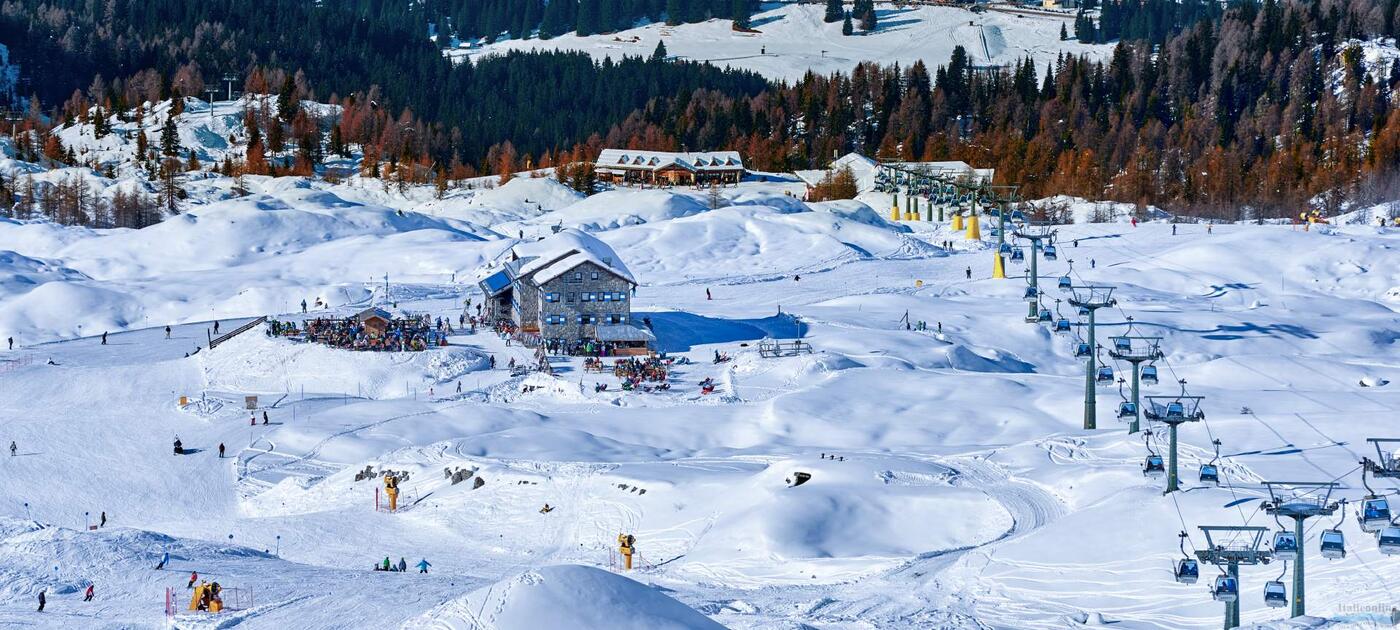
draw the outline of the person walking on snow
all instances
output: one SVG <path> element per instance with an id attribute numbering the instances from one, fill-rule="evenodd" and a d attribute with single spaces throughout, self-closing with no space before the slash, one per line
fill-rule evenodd
<path id="1" fill-rule="evenodd" d="M 225 446 L 222 442 L 218 445 L 219 458 L 224 458 L 225 454 Z"/>
<path id="2" fill-rule="evenodd" d="M 10 350 L 14 350 L 13 349 L 14 342 L 13 337 L 8 337 L 7 340 L 8 342 L 8 346 Z"/>
<path id="3" fill-rule="evenodd" d="M 192 589 L 194 584 L 198 579 L 198 575 L 197 571 L 191 573 L 189 581 L 187 585 L 187 589 Z"/>
<path id="4" fill-rule="evenodd" d="M 402 556 L 398 564 L 398 570 L 401 572 L 406 572 L 407 568 L 406 559 Z"/>
<path id="5" fill-rule="evenodd" d="M 428 569 L 431 565 L 424 557 L 416 566 L 420 569 L 420 573 L 424 574 L 428 573 Z"/>
<path id="6" fill-rule="evenodd" d="M 16 442 L 12 441 L 9 447 L 10 453 L 12 457 L 17 456 L 17 446 Z"/>
<path id="7" fill-rule="evenodd" d="M 218 334 L 219 333 L 220 325 L 218 320 L 213 321 L 213 330 L 214 334 Z"/>
<path id="8" fill-rule="evenodd" d="M 38 608 L 38 612 L 43 612 L 46 604 L 46 595 L 45 590 L 41 590 L 38 596 L 39 603 Z"/>
<path id="9" fill-rule="evenodd" d="M 265 409 L 263 412 L 263 425 L 268 425 L 269 423 L 269 418 L 268 413 Z"/>
<path id="10" fill-rule="evenodd" d="M 707 300 L 712 300 L 712 295 L 710 289 L 707 287 L 705 291 L 706 292 Z"/>
<path id="11" fill-rule="evenodd" d="M 104 527 L 107 521 L 106 515 L 104 510 L 101 512 L 99 528 Z"/>
<path id="12" fill-rule="evenodd" d="M 965 271 L 966 279 L 970 280 L 971 278 L 972 272 L 970 267 L 971 266 L 967 267 Z"/>
<path id="13" fill-rule="evenodd" d="M 1172 228 L 1172 235 L 1177 235 L 1177 225 L 1173 223 Z"/>
<path id="14" fill-rule="evenodd" d="M 305 299 L 304 299 L 302 300 L 301 301 L 301 306 L 303 313 L 307 313 L 307 303 Z"/>
<path id="15" fill-rule="evenodd" d="M 168 324 L 166 327 L 165 325 L 165 338 L 170 340 L 171 336 L 171 332 L 172 332 L 171 328 Z"/>
<path id="16" fill-rule="evenodd" d="M 1096 260 L 1091 258 L 1091 269 L 1096 268 Z"/>
<path id="17" fill-rule="evenodd" d="M 94 584 L 90 584 L 87 588 L 85 593 L 84 602 L 88 602 L 93 600 L 94 594 Z"/>
<path id="18" fill-rule="evenodd" d="M 108 332 L 104 331 L 104 332 L 101 336 L 101 345 L 107 345 L 107 342 Z"/>

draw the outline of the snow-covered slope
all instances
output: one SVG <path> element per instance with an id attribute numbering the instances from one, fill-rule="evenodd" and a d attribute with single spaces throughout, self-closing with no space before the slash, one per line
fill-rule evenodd
<path id="1" fill-rule="evenodd" d="M 990 280 L 994 240 L 970 241 L 944 224 L 890 223 L 861 201 L 802 204 L 786 184 L 747 182 L 714 198 L 688 190 L 619 190 L 579 200 L 552 180 L 519 178 L 498 189 L 396 192 L 355 178 L 340 184 L 249 178 L 250 196 L 217 200 L 147 230 L 99 230 L 0 220 L 0 337 L 15 336 L 15 350 L 0 350 L 0 445 L 17 442 L 15 457 L 0 453 L 0 624 L 64 627 L 163 627 L 164 588 L 186 600 L 189 570 L 251 593 L 249 608 L 214 616 L 182 610 L 171 626 L 278 628 L 414 627 L 1061 628 L 1101 622 L 1123 628 L 1215 628 L 1222 612 L 1202 586 L 1175 584 L 1169 571 L 1183 528 L 1200 549 L 1199 524 L 1273 524 L 1259 509 L 1263 479 L 1340 480 L 1350 501 L 1363 494 L 1356 470 L 1368 437 L 1388 435 L 1400 402 L 1400 232 L 1367 225 L 1316 226 L 1309 231 L 1273 225 L 1082 223 L 1060 227 L 1060 260 L 1040 262 L 1046 307 L 1077 322 L 1054 278 L 1115 285 L 1118 307 L 1098 312 L 1098 343 L 1128 331 L 1164 338 L 1157 395 L 1179 394 L 1178 378 L 1205 400 L 1206 420 L 1180 429 L 1184 492 L 1162 496 L 1162 481 L 1139 472 L 1149 448 L 1162 453 L 1165 433 L 1129 435 L 1115 418 L 1118 384 L 1098 386 L 1097 430 L 1082 429 L 1085 362 L 1072 356 L 1077 337 L 1025 322 L 1024 266 L 1011 264 L 1007 280 Z M 625 392 L 612 372 L 587 372 L 579 358 L 551 357 L 552 373 L 514 374 L 508 364 L 534 364 L 534 352 L 486 331 L 455 331 L 448 346 L 423 353 L 356 353 L 267 337 L 258 327 L 209 351 L 212 318 L 228 329 L 260 315 L 296 319 L 306 298 L 314 316 L 346 315 L 373 303 L 452 320 L 481 302 L 474 281 L 479 268 L 556 227 L 580 228 L 609 245 L 640 283 L 633 308 L 674 358 L 669 391 Z M 1316 528 L 1307 536 L 1309 612 L 1335 627 L 1365 627 L 1349 607 L 1390 606 L 1397 563 L 1346 517 L 1347 559 L 1316 558 Z M 1282 567 L 1244 568 L 1243 622 L 1276 626 L 1285 613 L 1263 605 L 1259 586 Z M 384 469 L 404 477 L 398 514 L 375 510 Z M 814 351 L 766 358 L 755 347 L 766 338 L 803 338 Z M 1221 440 L 1222 486 L 1199 483 L 1194 470 L 1215 456 L 1212 439 Z M 428 574 L 371 572 L 384 557 L 432 563 Z M 617 534 L 636 536 L 636 569 L 624 575 L 617 562 Z M 246 397 L 257 396 L 257 425 L 250 425 Z M 38 590 L 48 589 L 49 609 L 35 612 Z M 95 602 L 79 601 L 89 582 L 98 589 Z M 191 453 L 171 455 L 176 434 Z M 170 571 L 152 567 L 169 550 Z"/>

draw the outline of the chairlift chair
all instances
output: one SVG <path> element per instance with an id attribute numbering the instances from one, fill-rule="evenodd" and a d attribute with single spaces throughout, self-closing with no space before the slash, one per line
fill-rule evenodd
<path id="1" fill-rule="evenodd" d="M 1297 540 L 1294 533 L 1289 531 L 1282 530 L 1274 533 L 1273 546 L 1273 551 L 1275 554 L 1296 553 L 1298 546 Z"/>
<path id="2" fill-rule="evenodd" d="M 1228 603 L 1238 600 L 1238 584 L 1236 579 L 1227 575 L 1221 575 L 1216 577 L 1215 583 L 1212 589 L 1212 596 L 1214 600 Z"/>
<path id="3" fill-rule="evenodd" d="M 1063 290 L 1067 290 L 1071 289 L 1073 285 L 1071 277 L 1067 275 L 1059 276 L 1057 283 L 1057 288 Z"/>
<path id="4" fill-rule="evenodd" d="M 1158 383 L 1158 372 L 1156 366 L 1152 365 L 1149 365 L 1142 367 L 1140 377 L 1141 383 L 1145 384 L 1154 385 Z"/>
<path id="5" fill-rule="evenodd" d="M 1160 455 L 1150 454 L 1145 459 L 1142 467 L 1144 475 L 1150 477 L 1160 477 L 1165 474 L 1165 465 L 1163 459 Z"/>
<path id="6" fill-rule="evenodd" d="M 1121 419 L 1126 419 L 1137 418 L 1137 404 L 1130 401 L 1125 401 L 1120 403 L 1118 411 L 1118 417 Z"/>
<path id="7" fill-rule="evenodd" d="M 1219 483 L 1219 474 L 1218 467 L 1213 464 L 1202 464 L 1199 473 L 1199 481 L 1203 483 Z"/>
<path id="8" fill-rule="evenodd" d="M 1113 371 L 1111 366 L 1104 365 L 1099 367 L 1096 376 L 1096 381 L 1101 384 L 1106 383 L 1112 383 L 1114 379 Z"/>
<path id="9" fill-rule="evenodd" d="M 1365 499 L 1361 510 L 1357 517 L 1358 523 L 1363 531 L 1374 533 L 1389 525 L 1392 520 L 1387 498 L 1373 496 Z"/>
<path id="10" fill-rule="evenodd" d="M 1277 608 L 1287 606 L 1289 602 L 1287 597 L 1285 585 L 1282 581 L 1275 580 L 1266 582 L 1264 590 L 1264 600 L 1267 606 L 1273 608 Z"/>
<path id="11" fill-rule="evenodd" d="M 1346 553 L 1343 533 L 1338 529 L 1327 529 L 1322 532 L 1320 542 L 1321 554 L 1324 558 L 1333 559 L 1341 559 L 1345 558 Z"/>
<path id="12" fill-rule="evenodd" d="M 1070 332 L 1072 329 L 1072 323 L 1066 318 L 1062 317 L 1056 320 L 1054 328 L 1055 332 Z"/>
<path id="13" fill-rule="evenodd" d="M 1384 555 L 1400 555 L 1400 526 L 1390 525 L 1381 529 L 1378 533 L 1378 550 Z"/>
<path id="14" fill-rule="evenodd" d="M 1085 342 L 1079 342 L 1075 347 L 1074 357 L 1084 357 L 1088 356 L 1093 352 L 1089 344 Z"/>
<path id="15" fill-rule="evenodd" d="M 1199 577 L 1199 565 L 1197 560 L 1191 559 L 1181 559 L 1176 562 L 1174 570 L 1175 579 L 1178 583 L 1187 584 L 1193 584 L 1197 582 Z"/>

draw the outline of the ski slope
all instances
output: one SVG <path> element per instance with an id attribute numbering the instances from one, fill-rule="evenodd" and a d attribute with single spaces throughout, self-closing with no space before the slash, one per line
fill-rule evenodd
<path id="1" fill-rule="evenodd" d="M 840 23 L 824 23 L 822 3 L 765 3 L 752 17 L 753 32 L 733 32 L 730 21 L 715 19 L 702 23 L 677 25 L 647 24 L 615 33 L 580 37 L 572 33 L 546 40 L 535 38 L 520 40 L 507 39 L 448 50 L 447 54 L 454 59 L 465 60 L 509 50 L 581 50 L 597 59 L 652 55 L 659 41 L 664 43 L 670 56 L 756 72 L 772 79 L 792 82 L 810 71 L 820 74 L 849 71 L 863 61 L 907 66 L 920 59 L 931 68 L 946 65 L 955 46 L 963 46 L 974 65 L 1008 65 L 1032 57 L 1041 68 L 1063 54 L 1105 59 L 1112 50 L 1112 45 L 1091 45 L 1059 40 L 1062 24 L 1072 30 L 1074 15 L 1068 11 L 1062 16 L 994 11 L 979 13 L 948 6 L 877 3 L 877 31 L 843 36 Z"/>
<path id="2" fill-rule="evenodd" d="M 1356 467 L 1369 437 L 1393 434 L 1400 393 L 1400 232 L 1367 226 L 1238 225 L 1087 223 L 1060 226 L 1060 260 L 1040 264 L 1052 310 L 1057 275 L 1117 286 L 1118 307 L 1099 312 L 1099 340 L 1129 331 L 1163 337 L 1162 383 L 1146 393 L 1174 395 L 1178 378 L 1205 398 L 1206 421 L 1181 428 L 1183 492 L 1168 496 L 1139 469 L 1148 447 L 1115 418 L 1118 386 L 1099 387 L 1098 430 L 1081 429 L 1084 362 L 1072 358 L 1072 337 L 1024 321 L 1022 266 L 1012 264 L 1008 281 L 989 279 L 994 240 L 970 241 L 942 225 L 888 222 L 863 202 L 800 203 L 790 183 L 747 183 L 727 190 L 718 209 L 699 191 L 613 191 L 580 200 L 551 180 L 520 178 L 501 188 L 398 195 L 354 178 L 342 184 L 249 178 L 249 197 L 210 196 L 190 212 L 145 230 L 95 230 L 0 219 L 0 335 L 18 341 L 0 357 L 0 444 L 16 441 L 18 456 L 0 453 L 0 625 L 55 627 L 448 628 L 1062 628 L 1103 623 L 1122 628 L 1217 628 L 1223 611 L 1204 586 L 1175 584 L 1170 571 L 1182 529 L 1203 546 L 1197 525 L 1275 524 L 1259 510 L 1263 479 L 1337 480 L 1353 502 L 1364 493 Z M 675 368 L 670 392 L 622 392 L 613 374 L 585 373 L 579 359 L 553 358 L 554 374 L 513 375 L 505 364 L 532 354 L 486 331 L 454 334 L 448 347 L 417 354 L 353 353 L 266 337 L 259 328 L 199 353 L 216 319 L 224 332 L 261 314 L 293 319 L 306 298 L 314 315 L 344 315 L 382 303 L 456 320 L 481 265 L 559 225 L 589 229 L 621 254 L 640 283 L 633 310 L 653 321 L 660 348 L 693 361 Z M 1318 520 L 1308 533 L 1308 602 L 1318 627 L 1365 628 L 1386 619 L 1399 591 L 1400 559 L 1383 555 L 1347 515 L 1348 558 L 1329 562 L 1317 555 Z M 164 588 L 188 600 L 188 573 L 252 593 L 248 610 L 163 616 Z M 1261 588 L 1282 566 L 1243 569 L 1243 621 L 1279 628 L 1286 612 L 1264 606 Z M 409 473 L 398 514 L 374 510 L 378 480 L 354 479 L 366 466 Z M 815 352 L 772 360 L 758 356 L 759 340 L 802 337 Z M 1194 472 L 1221 439 L 1223 486 L 1199 484 Z M 384 557 L 432 563 L 429 574 L 371 572 Z M 617 534 L 637 537 L 637 570 L 617 569 Z M 247 395 L 259 396 L 258 424 L 248 424 Z M 469 483 L 451 484 L 443 469 L 471 471 Z M 174 435 L 195 453 L 171 455 Z M 704 378 L 719 384 L 713 396 L 699 393 Z M 904 315 L 930 329 L 905 330 Z M 50 605 L 34 611 L 41 588 Z M 90 582 L 98 597 L 79 601 Z"/>

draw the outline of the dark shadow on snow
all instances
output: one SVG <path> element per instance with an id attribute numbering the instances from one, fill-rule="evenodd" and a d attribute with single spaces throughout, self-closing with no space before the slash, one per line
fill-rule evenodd
<path id="1" fill-rule="evenodd" d="M 650 319 L 653 333 L 657 336 L 657 349 L 664 352 L 686 352 L 698 345 L 755 341 L 766 338 L 785 339 L 801 338 L 805 333 L 805 327 L 793 316 L 786 314 L 757 319 L 726 319 L 707 317 L 691 313 L 675 311 L 634 313 L 634 321 L 641 323 L 645 317 Z"/>

